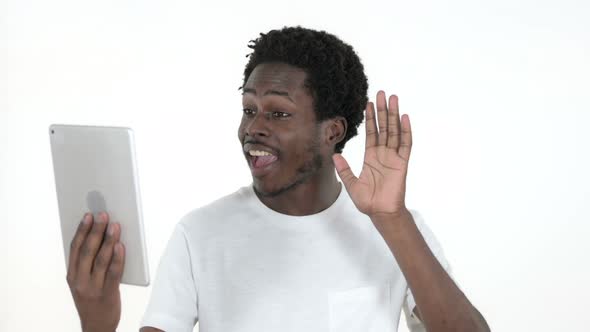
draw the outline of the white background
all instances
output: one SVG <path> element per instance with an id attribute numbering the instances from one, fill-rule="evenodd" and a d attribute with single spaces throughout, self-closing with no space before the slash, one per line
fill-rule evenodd
<path id="1" fill-rule="evenodd" d="M 584 322 L 590 303 L 589 223 L 590 171 L 590 6 L 588 1 L 390 1 L 386 2 L 260 1 L 203 3 L 196 1 L 64 1 L 0 0 L 0 331 L 78 331 L 78 320 L 65 280 L 65 269 L 47 128 L 52 123 L 131 126 L 135 131 L 152 277 L 173 225 L 187 212 L 249 183 L 250 175 L 240 151 L 236 132 L 241 113 L 240 87 L 248 41 L 273 28 L 296 24 L 332 32 L 354 46 L 366 66 L 372 99 L 379 88 L 399 95 L 401 110 L 411 116 L 415 141 L 408 183 L 408 206 L 420 210 L 444 247 L 462 288 L 496 331 L 587 331 Z M 122 286 L 123 314 L 119 331 L 136 331 L 151 289 Z M 343 151 L 357 171 L 362 162 L 364 137 L 358 136 Z"/>

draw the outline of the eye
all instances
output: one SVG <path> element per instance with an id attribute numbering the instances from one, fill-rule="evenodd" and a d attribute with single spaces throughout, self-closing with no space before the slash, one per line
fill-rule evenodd
<path id="1" fill-rule="evenodd" d="M 278 118 L 286 118 L 291 116 L 291 114 L 279 111 L 273 111 L 272 114 L 273 117 Z"/>
<path id="2" fill-rule="evenodd" d="M 243 111 L 244 115 L 249 116 L 250 116 L 254 115 L 255 111 L 252 109 L 248 108 L 244 108 Z"/>

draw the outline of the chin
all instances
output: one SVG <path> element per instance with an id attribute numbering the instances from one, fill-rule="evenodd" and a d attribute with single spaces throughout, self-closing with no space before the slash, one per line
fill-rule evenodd
<path id="1" fill-rule="evenodd" d="M 269 183 L 270 181 L 259 180 L 255 179 L 253 183 L 253 186 L 255 191 L 259 196 L 266 197 L 272 197 L 276 196 L 282 192 L 281 188 L 282 187 L 277 184 L 273 183 Z"/>
<path id="2" fill-rule="evenodd" d="M 284 176 L 269 175 L 258 178 L 256 177 L 253 178 L 253 186 L 255 191 L 259 196 L 266 197 L 275 197 L 291 190 L 311 180 L 315 174 L 317 175 L 322 165 L 321 159 L 316 154 L 316 158 L 298 169 L 296 171 L 292 176 L 285 176 L 284 173 L 278 173 Z"/>
<path id="3" fill-rule="evenodd" d="M 253 183 L 254 190 L 259 196 L 266 197 L 275 197 L 279 195 L 292 189 L 303 182 L 301 181 L 296 181 L 289 183 L 275 183 L 271 181 L 257 180 L 255 179 Z"/>

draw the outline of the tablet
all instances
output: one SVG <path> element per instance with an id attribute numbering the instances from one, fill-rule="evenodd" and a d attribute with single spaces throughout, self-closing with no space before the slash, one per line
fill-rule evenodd
<path id="1" fill-rule="evenodd" d="M 91 211 L 95 217 L 102 211 L 108 212 L 110 221 L 121 223 L 121 240 L 126 250 L 125 264 L 121 283 L 144 286 L 149 285 L 149 271 L 142 216 L 137 168 L 134 147 L 133 131 L 129 128 L 67 125 L 54 125 L 49 130 L 63 244 L 67 269 L 71 241 L 84 214 Z"/>

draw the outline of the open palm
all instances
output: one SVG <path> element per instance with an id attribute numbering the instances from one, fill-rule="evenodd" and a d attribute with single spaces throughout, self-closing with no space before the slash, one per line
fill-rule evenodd
<path id="1" fill-rule="evenodd" d="M 412 143 L 412 137 L 409 117 L 405 114 L 400 120 L 397 96 L 393 95 L 389 97 L 389 105 L 387 105 L 384 91 L 378 91 L 376 103 L 378 115 L 376 117 L 373 103 L 368 103 L 366 110 L 366 143 L 363 167 L 359 177 L 355 176 L 343 156 L 336 153 L 333 158 L 337 171 L 356 207 L 362 212 L 370 216 L 376 216 L 382 214 L 396 214 L 405 210 L 405 188 L 408 165 Z"/>

